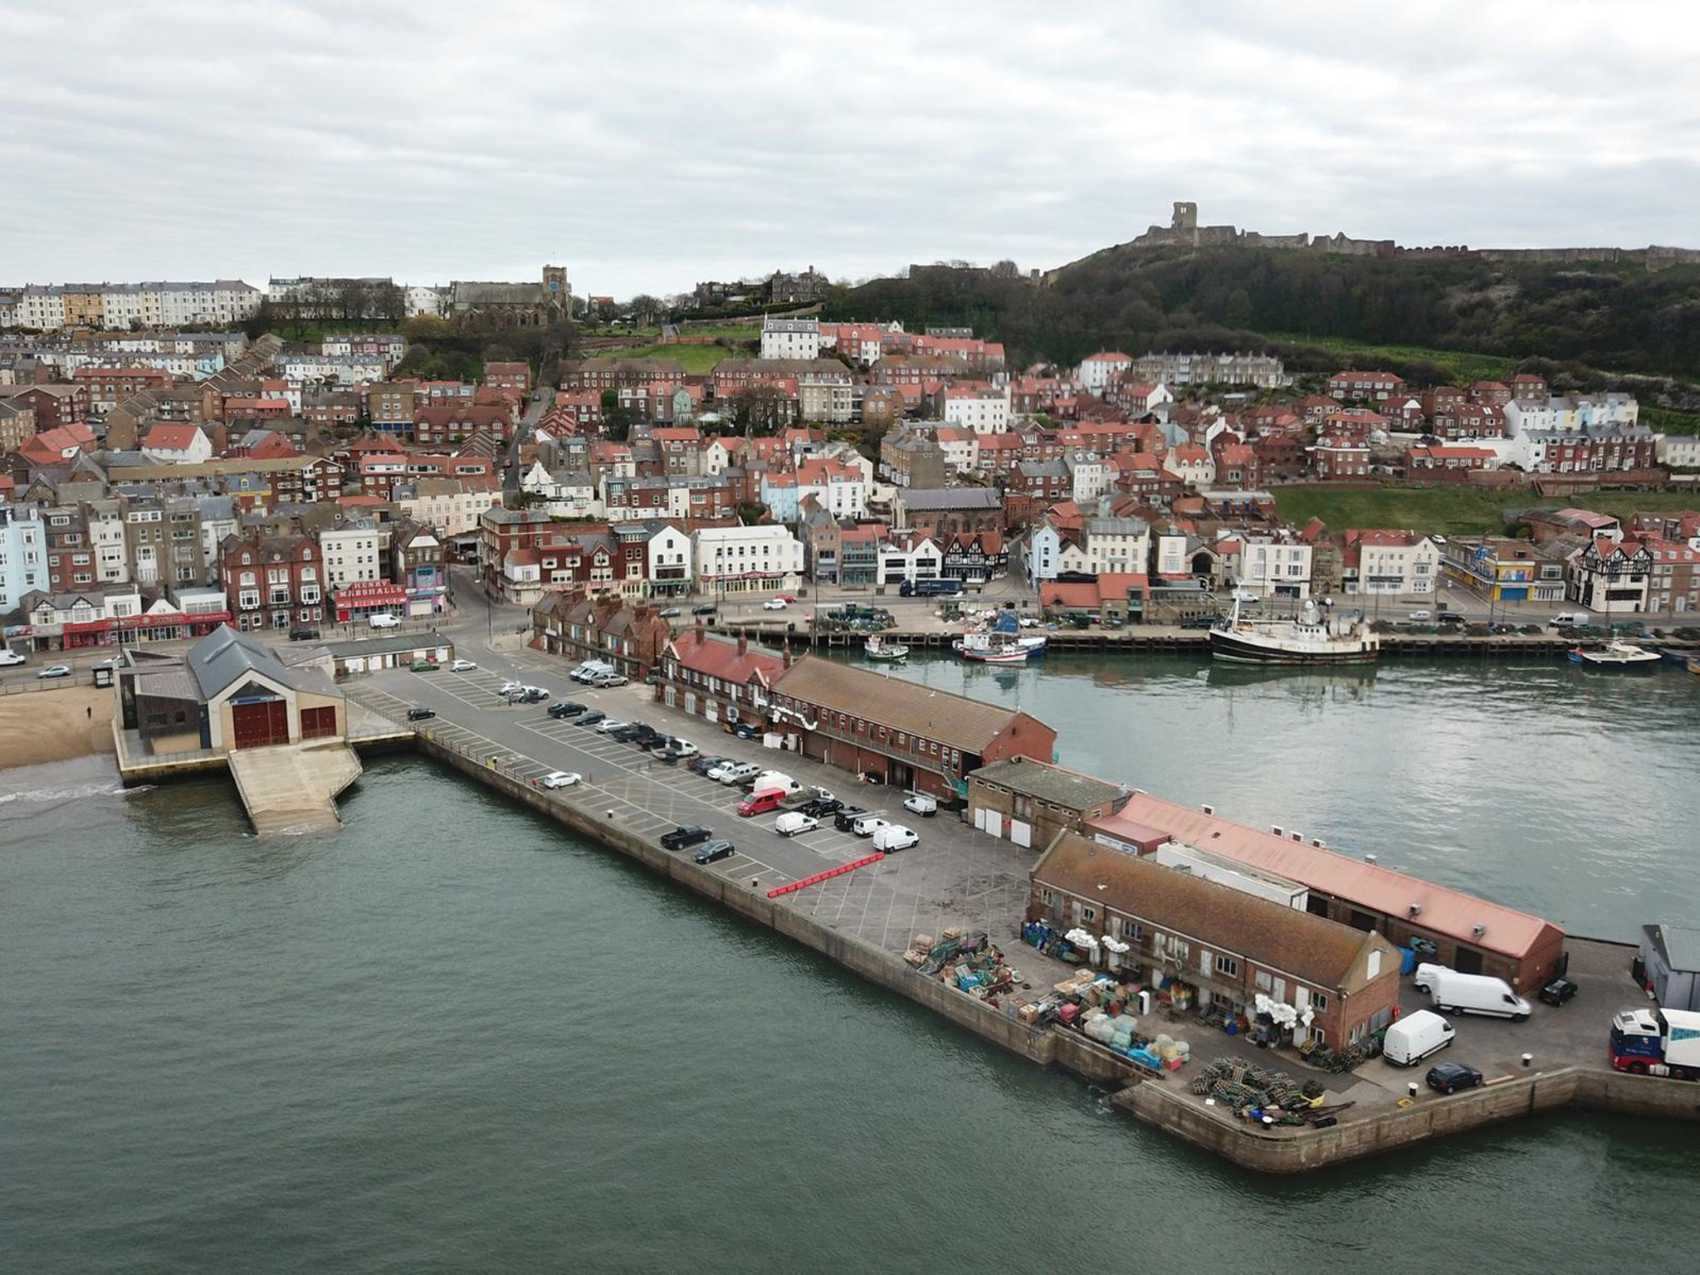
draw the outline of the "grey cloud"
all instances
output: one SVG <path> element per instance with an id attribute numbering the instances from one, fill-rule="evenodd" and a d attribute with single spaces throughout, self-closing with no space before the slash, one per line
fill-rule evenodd
<path id="1" fill-rule="evenodd" d="M 0 157 L 22 197 L 0 202 L 0 280 L 363 272 L 415 281 L 532 276 L 543 260 L 566 262 L 581 292 L 678 291 L 698 279 L 812 264 L 842 278 L 944 257 L 1051 266 L 1137 234 L 1176 198 L 1197 199 L 1205 219 L 1275 232 L 1340 230 L 1425 244 L 1694 243 L 1700 111 L 1689 84 L 1700 20 L 1673 6 L 1656 23 L 1604 22 L 1597 7 L 1522 3 L 1372 7 L 1353 4 L 1084 5 L 871 3 L 835 9 L 789 4 L 321 3 L 238 5 L 209 0 L 113 7 L 99 18 L 51 0 L 13 0 L 8 73 L 0 82 Z"/>

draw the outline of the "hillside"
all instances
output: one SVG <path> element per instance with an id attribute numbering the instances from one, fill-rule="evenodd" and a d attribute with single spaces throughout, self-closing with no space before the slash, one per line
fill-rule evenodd
<path id="1" fill-rule="evenodd" d="M 933 266 L 832 294 L 824 318 L 897 318 L 909 325 L 971 324 L 979 335 L 1004 340 L 1016 360 L 1048 359 L 1071 364 L 1097 349 L 1242 348 L 1386 346 L 1487 356 L 1507 362 L 1536 359 L 1611 372 L 1700 379 L 1700 266 L 1683 265 L 1651 273 L 1639 265 L 1587 263 L 1506 264 L 1474 258 L 1356 257 L 1314 252 L 1224 248 L 1197 250 L 1116 246 L 1054 271 L 1042 285 L 980 271 Z M 1679 399 L 1668 405 L 1691 410 L 1700 404 Z"/>

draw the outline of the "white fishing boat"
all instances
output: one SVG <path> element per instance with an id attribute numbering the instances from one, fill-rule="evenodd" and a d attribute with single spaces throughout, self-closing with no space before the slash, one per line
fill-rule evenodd
<path id="1" fill-rule="evenodd" d="M 1306 599 L 1296 619 L 1242 619 L 1240 597 L 1236 594 L 1233 613 L 1210 629 L 1210 646 L 1215 659 L 1241 663 L 1297 665 L 1351 664 L 1373 662 L 1379 657 L 1380 637 L 1373 633 L 1360 615 L 1351 617 L 1326 615 L 1313 599 Z"/>
<path id="2" fill-rule="evenodd" d="M 1645 669 L 1654 667 L 1662 661 L 1660 655 L 1629 643 L 1615 640 L 1600 648 L 1591 650 L 1578 647 L 1570 650 L 1569 655 L 1571 662 L 1587 667 L 1599 669 Z"/>
<path id="3" fill-rule="evenodd" d="M 864 652 L 869 659 L 879 661 L 897 661 L 905 659 L 909 653 L 909 647 L 904 644 L 885 641 L 880 635 L 872 635 L 867 638 L 864 645 Z"/>
<path id="4" fill-rule="evenodd" d="M 994 632 L 970 632 L 953 642 L 952 649 L 965 660 L 992 664 L 1009 665 L 1024 664 L 1032 651 L 1018 641 L 1007 640 L 1007 636 Z"/>

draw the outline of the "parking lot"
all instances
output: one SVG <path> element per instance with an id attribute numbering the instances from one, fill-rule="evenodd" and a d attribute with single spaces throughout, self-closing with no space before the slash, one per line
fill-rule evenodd
<path id="1" fill-rule="evenodd" d="M 737 854 L 710 867 L 720 875 L 765 891 L 870 853 L 870 842 L 824 822 L 817 831 L 786 839 L 772 831 L 777 812 L 741 819 L 734 809 L 742 793 L 585 727 L 547 715 L 548 704 L 567 699 L 695 743 L 704 752 L 782 770 L 805 785 L 825 787 L 845 801 L 917 830 L 921 843 L 885 860 L 784 897 L 784 903 L 818 921 L 893 952 L 901 952 L 915 932 L 935 934 L 952 925 L 985 930 L 1008 947 L 1025 909 L 1033 852 L 977 832 L 949 811 L 926 819 L 902 810 L 902 791 L 856 783 L 853 776 L 790 753 L 771 750 L 656 702 L 646 685 L 594 690 L 569 681 L 570 664 L 528 650 L 509 656 L 484 657 L 471 673 L 387 671 L 346 684 L 351 699 L 400 722 L 412 705 L 433 708 L 439 716 L 416 725 L 439 741 L 531 780 L 556 770 L 580 772 L 586 782 L 554 793 L 654 840 L 678 824 L 699 824 L 736 845 Z M 1035 986 L 1065 977 L 1065 968 L 1031 950 L 1016 952 Z M 497 691 L 510 678 L 551 691 L 548 703 L 508 705 Z"/>

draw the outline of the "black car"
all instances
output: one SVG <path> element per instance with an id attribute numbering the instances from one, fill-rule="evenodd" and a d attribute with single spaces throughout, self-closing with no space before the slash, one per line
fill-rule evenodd
<path id="1" fill-rule="evenodd" d="M 560 702 L 550 706 L 547 712 L 550 717 L 560 719 L 576 716 L 586 711 L 586 705 L 571 702 Z"/>
<path id="2" fill-rule="evenodd" d="M 823 818 L 835 814 L 844 809 L 844 803 L 836 798 L 815 798 L 798 807 L 798 812 L 810 817 Z"/>
<path id="3" fill-rule="evenodd" d="M 1538 997 L 1543 1002 L 1553 1006 L 1561 1006 L 1575 997 L 1580 988 L 1576 983 L 1566 978 L 1560 977 L 1550 981 L 1539 990 Z"/>
<path id="4" fill-rule="evenodd" d="M 835 814 L 834 824 L 837 830 L 843 832 L 851 832 L 853 823 L 856 819 L 868 813 L 864 808 L 852 806 L 842 806 Z"/>
<path id="5" fill-rule="evenodd" d="M 308 627 L 290 629 L 289 641 L 318 640 L 320 636 L 319 629 Z"/>
<path id="6" fill-rule="evenodd" d="M 1429 1087 L 1437 1092 L 1450 1095 L 1461 1089 L 1473 1088 L 1482 1085 L 1484 1075 L 1479 1071 L 1462 1063 L 1446 1062 L 1432 1067 L 1427 1074 L 1426 1081 Z"/>
<path id="7" fill-rule="evenodd" d="M 739 738 L 745 740 L 753 740 L 757 733 L 755 728 L 743 723 L 739 723 L 734 728 L 734 734 Z"/>
<path id="8" fill-rule="evenodd" d="M 583 726 L 592 726 L 606 719 L 606 714 L 600 711 L 592 710 L 576 718 L 576 724 Z"/>
<path id="9" fill-rule="evenodd" d="M 700 754 L 689 763 L 689 769 L 696 774 L 706 775 L 708 771 L 732 759 L 704 754 Z"/>
<path id="10" fill-rule="evenodd" d="M 550 698 L 550 692 L 540 688 L 530 688 L 525 691 L 524 696 L 525 701 L 529 703 L 538 703 L 546 701 Z"/>
<path id="11" fill-rule="evenodd" d="M 716 840 L 707 842 L 694 856 L 695 862 L 700 865 L 705 865 L 723 859 L 731 857 L 735 852 L 735 848 L 731 842 L 726 840 Z"/>
<path id="12" fill-rule="evenodd" d="M 663 835 L 660 839 L 661 846 L 668 850 L 681 850 L 708 840 L 712 835 L 709 829 L 699 826 L 682 825 Z"/>
<path id="13" fill-rule="evenodd" d="M 406 716 L 408 721 L 418 721 L 431 719 L 436 717 L 435 711 L 424 707 L 412 707 L 407 710 Z"/>
<path id="14" fill-rule="evenodd" d="M 700 616 L 711 617 L 716 615 L 718 611 L 717 605 L 712 604 L 697 606 L 692 609 L 692 616 Z"/>

